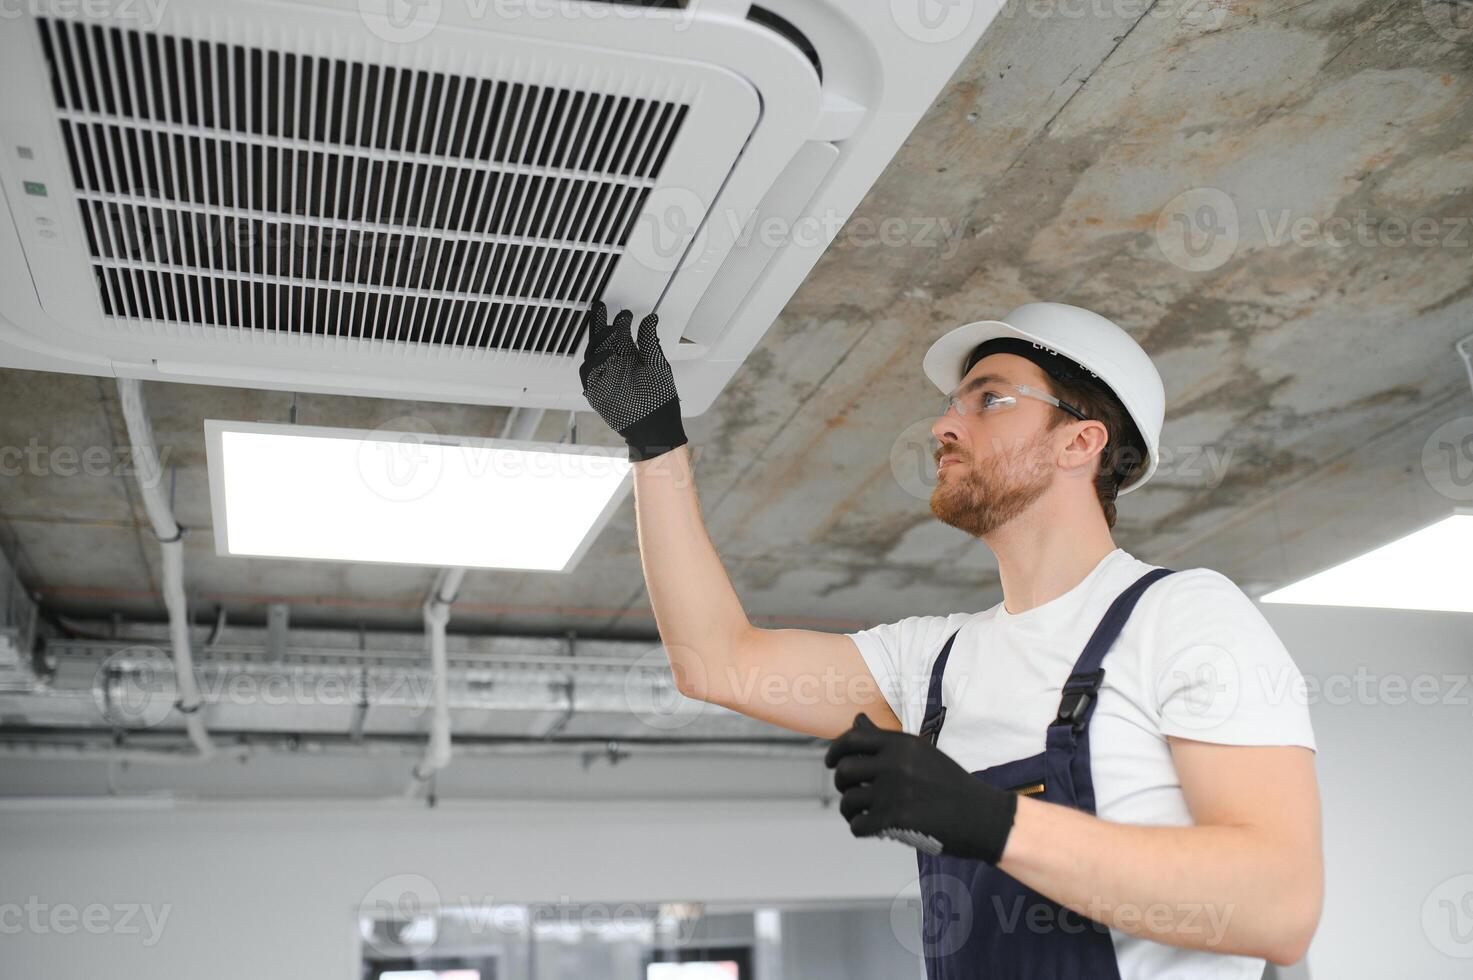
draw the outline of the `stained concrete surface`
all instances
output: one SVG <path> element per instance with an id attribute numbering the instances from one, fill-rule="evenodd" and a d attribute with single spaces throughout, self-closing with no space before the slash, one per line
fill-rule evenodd
<path id="1" fill-rule="evenodd" d="M 1140 558 L 1174 567 L 1213 566 L 1255 592 L 1326 566 L 1445 514 L 1458 503 L 1424 466 L 1437 427 L 1473 415 L 1473 392 L 1452 344 L 1473 331 L 1473 29 L 1455 2 L 1047 2 L 1032 0 L 1005 8 L 711 411 L 688 421 L 705 517 L 747 611 L 758 624 L 849 630 L 910 615 L 986 608 L 1001 597 L 986 547 L 935 521 L 906 466 L 915 464 L 914 434 L 937 406 L 919 363 L 928 343 L 951 326 L 1040 298 L 1075 303 L 1114 317 L 1153 354 L 1167 384 L 1166 466 L 1146 488 L 1121 499 L 1117 541 Z M 200 617 L 223 603 L 237 620 L 260 620 L 267 601 L 291 602 L 294 622 L 414 627 L 432 573 L 423 569 L 222 558 L 214 555 L 201 423 L 206 417 L 287 420 L 294 396 L 271 392 L 152 383 L 147 392 L 187 542 L 187 578 Z M 158 561 L 136 491 L 125 476 L 21 473 L 0 478 L 0 538 L 29 583 L 58 614 L 161 616 Z M 473 571 L 457 605 L 456 630 L 654 637 L 628 501 L 569 576 Z M 0 446 L 113 447 L 127 442 L 110 380 L 0 370 Z M 505 410 L 301 394 L 295 401 L 300 423 L 371 428 L 405 415 L 460 435 L 499 435 Z M 1236 248 L 1197 263 L 1179 237 L 1207 201 L 1211 228 L 1236 234 Z M 897 216 L 908 230 L 905 245 L 877 245 L 858 231 Z M 618 440 L 591 411 L 579 414 L 579 441 L 613 446 Z M 567 415 L 548 413 L 537 437 L 558 439 Z M 1437 229 L 1418 244 L 1405 231 L 1419 220 Z"/>

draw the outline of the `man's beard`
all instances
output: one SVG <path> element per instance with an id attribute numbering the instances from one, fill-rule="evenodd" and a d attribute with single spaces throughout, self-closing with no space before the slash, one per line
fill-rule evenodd
<path id="1" fill-rule="evenodd" d="M 1029 442 L 1010 451 L 997 453 L 979 468 L 971 458 L 952 464 L 954 471 L 949 475 L 938 473 L 937 482 L 930 499 L 931 512 L 941 521 L 977 537 L 982 537 L 1005 525 L 1022 513 L 1046 492 L 1051 483 L 1052 471 L 1043 455 L 1047 449 L 1048 436 L 1045 430 Z"/>

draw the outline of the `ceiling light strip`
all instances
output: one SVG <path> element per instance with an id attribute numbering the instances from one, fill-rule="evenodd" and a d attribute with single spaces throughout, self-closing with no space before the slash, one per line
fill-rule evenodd
<path id="1" fill-rule="evenodd" d="M 228 555 L 464 567 L 513 568 L 565 571 L 571 568 L 631 488 L 629 461 L 604 449 L 531 442 L 422 436 L 278 424 L 206 421 L 205 430 L 217 550 Z M 401 467 L 406 457 L 413 460 L 409 472 Z"/>
<path id="2" fill-rule="evenodd" d="M 1473 512 L 1462 511 L 1260 597 L 1263 603 L 1277 603 L 1407 609 L 1428 611 L 1473 612 L 1473 590 L 1468 589 L 1468 555 L 1473 553 Z"/>

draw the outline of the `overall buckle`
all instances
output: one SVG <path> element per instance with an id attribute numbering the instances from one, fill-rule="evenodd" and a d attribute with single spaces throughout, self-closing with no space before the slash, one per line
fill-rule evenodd
<path id="1" fill-rule="evenodd" d="M 1082 728 L 1105 675 L 1104 667 L 1089 673 L 1071 675 L 1064 684 L 1058 711 L 1054 724 L 1069 724 L 1077 731 Z"/>
<path id="2" fill-rule="evenodd" d="M 936 745 L 939 738 L 939 733 L 944 722 L 946 712 L 946 708 L 943 704 L 934 715 L 924 719 L 923 723 L 919 730 L 918 735 L 932 745 Z"/>

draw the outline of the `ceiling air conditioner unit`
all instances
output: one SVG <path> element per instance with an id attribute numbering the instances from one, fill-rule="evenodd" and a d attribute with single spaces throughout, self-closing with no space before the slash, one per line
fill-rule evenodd
<path id="1" fill-rule="evenodd" d="M 258 0 L 27 0 L 0 23 L 0 176 L 9 213 L 0 222 L 0 364 L 35 369 L 266 388 L 584 410 L 578 373 L 584 310 L 598 296 L 617 309 L 656 310 L 687 415 L 703 413 L 736 371 L 998 10 L 998 0 L 946 5 L 844 0 L 620 0 L 315 0 L 289 3 Z"/>

